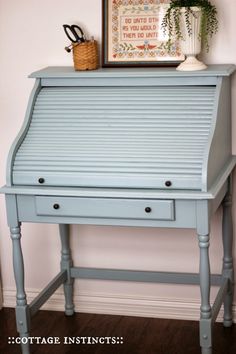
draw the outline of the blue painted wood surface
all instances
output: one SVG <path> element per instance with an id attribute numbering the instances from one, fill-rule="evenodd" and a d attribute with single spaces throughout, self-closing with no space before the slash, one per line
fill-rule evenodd
<path id="1" fill-rule="evenodd" d="M 9 166 L 14 166 L 8 173 L 8 183 L 15 185 L 39 185 L 43 181 L 44 186 L 133 188 L 195 190 L 208 191 L 216 181 L 216 177 L 231 159 L 230 106 L 229 92 L 230 84 L 228 77 L 234 69 L 233 65 L 211 66 L 203 72 L 188 72 L 180 73 L 173 69 L 129 69 L 125 70 L 103 69 L 93 72 L 74 72 L 70 67 L 47 68 L 31 75 L 41 80 L 41 90 L 34 91 L 34 97 L 29 110 L 27 127 L 28 131 L 24 130 L 17 146 L 9 158 Z M 116 81 L 119 76 L 118 71 L 128 80 L 132 81 L 131 87 Z M 50 87 L 42 85 L 44 79 L 50 80 Z M 73 81 L 83 79 L 79 86 L 74 86 Z M 67 80 L 58 87 L 58 79 Z M 146 86 L 150 78 L 156 82 Z M 209 86 L 209 77 L 215 83 Z"/>
<path id="2" fill-rule="evenodd" d="M 29 336 L 30 318 L 62 282 L 65 286 L 66 314 L 73 314 L 73 279 L 81 275 L 89 278 L 143 281 L 155 281 L 181 283 L 192 283 L 191 274 L 168 273 L 119 270 L 80 269 L 73 266 L 70 253 L 68 224 L 81 224 L 185 228 L 195 228 L 199 237 L 200 260 L 200 274 L 193 276 L 193 284 L 200 278 L 201 300 L 200 341 L 203 354 L 211 354 L 212 338 L 211 329 L 221 305 L 225 304 L 225 326 L 231 326 L 233 277 L 232 246 L 231 188 L 227 181 L 235 165 L 236 158 L 231 155 L 230 93 L 230 75 L 234 70 L 234 65 L 215 65 L 202 72 L 177 72 L 173 69 L 103 69 L 92 72 L 74 72 L 72 68 L 48 68 L 32 74 L 37 80 L 29 101 L 24 124 L 9 153 L 7 172 L 7 184 L 0 191 L 6 194 L 7 217 L 13 240 L 15 278 L 17 286 L 17 326 L 20 336 Z M 20 240 L 20 222 L 60 223 L 62 249 L 61 272 L 39 295 L 29 306 L 26 301 L 24 285 L 24 266 Z M 223 210 L 223 228 L 224 250 L 222 284 L 212 309 L 209 301 L 210 279 L 216 279 L 219 285 L 219 275 L 211 278 L 209 258 L 210 221 L 213 214 L 227 194 Z M 29 345 L 22 345 L 22 354 L 30 354 Z"/>

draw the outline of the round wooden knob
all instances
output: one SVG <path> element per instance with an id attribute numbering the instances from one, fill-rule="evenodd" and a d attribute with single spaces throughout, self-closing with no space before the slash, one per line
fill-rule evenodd
<path id="1" fill-rule="evenodd" d="M 38 181 L 41 185 L 42 184 L 45 182 L 45 179 L 43 178 L 39 178 Z"/>
<path id="2" fill-rule="evenodd" d="M 149 213 L 153 210 L 149 207 L 146 207 L 145 210 L 146 213 Z"/>
<path id="3" fill-rule="evenodd" d="M 60 207 L 60 205 L 56 203 L 53 205 L 54 210 L 55 208 L 57 211 Z"/>
<path id="4" fill-rule="evenodd" d="M 166 181 L 165 184 L 166 187 L 170 187 L 172 184 L 172 182 L 170 181 Z"/>

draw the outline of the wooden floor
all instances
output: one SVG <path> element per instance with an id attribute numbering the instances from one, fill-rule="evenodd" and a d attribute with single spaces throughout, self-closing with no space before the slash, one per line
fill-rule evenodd
<path id="1" fill-rule="evenodd" d="M 78 313 L 71 317 L 67 317 L 61 312 L 39 311 L 32 320 L 32 324 L 31 337 L 59 337 L 62 343 L 65 337 L 108 337 L 123 338 L 123 344 L 60 344 L 48 344 L 32 345 L 32 354 L 48 353 L 63 354 L 152 354 L 200 354 L 198 339 L 198 323 L 191 321 L 184 321 L 118 316 L 104 315 L 82 314 Z M 15 316 L 14 310 L 6 308 L 0 311 L 0 354 L 17 354 L 21 353 L 19 346 L 15 344 L 8 344 L 9 337 L 16 337 Z M 226 329 L 221 324 L 217 323 L 214 328 L 214 354 L 236 354 L 236 326 Z"/>

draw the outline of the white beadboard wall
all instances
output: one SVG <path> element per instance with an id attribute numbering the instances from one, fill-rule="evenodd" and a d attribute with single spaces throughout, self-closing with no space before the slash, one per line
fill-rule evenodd
<path id="1" fill-rule="evenodd" d="M 69 0 L 65 1 L 49 0 L 20 0 L 0 0 L 0 101 L 1 119 L 0 142 L 0 185 L 5 184 L 5 170 L 7 154 L 11 144 L 22 124 L 30 91 L 33 85 L 33 79 L 27 79 L 27 75 L 33 71 L 49 65 L 72 65 L 72 57 L 64 51 L 64 46 L 68 43 L 62 28 L 62 23 L 79 23 L 89 35 L 93 35 L 101 43 L 101 0 Z M 177 230 L 115 227 L 71 226 L 71 240 L 75 265 L 90 267 L 106 267 L 168 271 L 181 271 L 198 272 L 198 249 L 196 236 L 193 230 Z M 75 293 L 76 310 L 83 312 L 122 314 L 170 318 L 199 319 L 199 289 L 195 286 L 148 284 L 121 282 L 81 280 L 76 282 Z M 59 269 L 60 243 L 56 225 L 23 224 L 22 244 L 25 258 L 26 280 L 26 288 L 29 301 L 46 285 Z M 210 52 L 203 55 L 203 59 L 208 63 L 236 63 L 235 19 L 236 9 L 236 2 L 231 0 L 215 0 L 219 13 L 219 32 L 212 42 Z M 15 288 L 11 257 L 11 245 L 6 220 L 4 197 L 0 195 L 0 256 L 4 306 L 15 306 Z M 212 222 L 211 257 L 212 272 L 220 272 L 222 255 L 221 238 L 221 211 L 218 211 Z M 63 298 L 61 288 L 46 304 L 46 309 L 64 310 Z M 236 153 L 235 131 L 236 123 L 236 81 L 234 77 L 233 84 L 233 152 Z M 233 200 L 236 200 L 236 179 L 234 178 L 235 191 Z M 236 322 L 236 309 L 234 305 L 234 318 Z M 216 291 L 212 290 L 212 299 Z"/>

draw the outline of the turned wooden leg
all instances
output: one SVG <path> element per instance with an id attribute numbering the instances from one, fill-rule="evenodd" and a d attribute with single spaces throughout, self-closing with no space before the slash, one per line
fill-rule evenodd
<path id="1" fill-rule="evenodd" d="M 212 340 L 211 317 L 210 294 L 210 271 L 209 254 L 208 250 L 209 246 L 209 235 L 198 235 L 200 252 L 200 270 L 199 268 L 200 276 L 200 286 L 201 296 L 200 319 L 200 341 L 202 349 L 202 354 L 211 354 Z"/>
<path id="2" fill-rule="evenodd" d="M 208 201 L 199 201 L 197 208 L 197 227 L 200 256 L 199 270 L 200 278 L 201 305 L 200 310 L 200 343 L 202 351 L 202 354 L 212 354 L 212 333 L 211 318 L 210 291 L 210 275 L 209 246 L 209 220 Z"/>
<path id="3" fill-rule="evenodd" d="M 71 252 L 69 244 L 69 225 L 64 224 L 60 224 L 59 227 L 62 248 L 61 249 L 61 269 L 63 270 L 67 269 L 67 279 L 65 283 L 64 283 L 65 305 L 65 314 L 69 316 L 73 315 L 74 313 L 73 292 L 73 286 L 74 280 L 70 275 L 70 267 L 71 269 L 73 262 L 72 264 Z"/>
<path id="4" fill-rule="evenodd" d="M 229 189 L 227 194 L 223 202 L 223 223 L 222 227 L 223 245 L 223 264 L 222 275 L 224 278 L 228 278 L 229 282 L 228 283 L 228 290 L 224 302 L 224 321 L 223 323 L 225 327 L 230 327 L 232 324 L 232 310 L 233 298 L 234 280 L 233 259 L 232 255 L 233 237 L 232 214 L 232 204 L 231 185 L 231 181 L 229 184 Z"/>
<path id="5" fill-rule="evenodd" d="M 23 256 L 22 252 L 20 238 L 21 240 L 21 235 L 20 224 L 16 227 L 11 227 L 10 229 L 13 246 L 13 263 L 16 286 L 17 293 L 16 296 L 16 313 L 17 329 L 21 338 L 30 336 L 29 335 L 30 319 L 29 308 L 27 304 L 26 295 L 24 287 L 24 269 Z M 30 354 L 30 349 L 28 341 L 26 344 L 21 344 L 22 350 L 22 354 Z"/>

